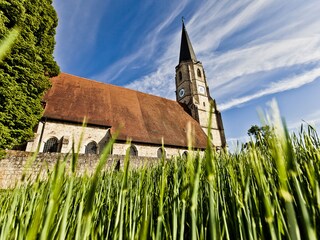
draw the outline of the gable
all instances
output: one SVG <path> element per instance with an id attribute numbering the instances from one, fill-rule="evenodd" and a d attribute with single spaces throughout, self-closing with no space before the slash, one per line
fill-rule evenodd
<path id="1" fill-rule="evenodd" d="M 206 135 L 199 124 L 175 101 L 108 84 L 98 82 L 64 73 L 51 79 L 52 85 L 51 89 L 47 92 L 43 99 L 46 103 L 44 117 L 51 119 L 61 120 L 82 123 L 85 116 L 88 124 L 98 125 L 110 127 L 113 134 L 119 128 L 120 134 L 117 139 L 125 141 L 129 138 L 134 142 L 137 142 L 161 145 L 163 137 L 165 145 L 187 147 L 187 125 L 190 121 L 195 133 L 195 148 L 205 148 L 207 139 Z"/>

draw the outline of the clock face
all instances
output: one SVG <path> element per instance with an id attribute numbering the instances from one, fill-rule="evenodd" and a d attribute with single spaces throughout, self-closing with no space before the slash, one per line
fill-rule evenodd
<path id="1" fill-rule="evenodd" d="M 182 87 L 179 91 L 179 97 L 183 97 L 185 95 L 185 91 Z"/>
<path id="2" fill-rule="evenodd" d="M 198 89 L 199 93 L 204 94 L 205 94 L 205 88 L 203 86 L 199 86 Z"/>

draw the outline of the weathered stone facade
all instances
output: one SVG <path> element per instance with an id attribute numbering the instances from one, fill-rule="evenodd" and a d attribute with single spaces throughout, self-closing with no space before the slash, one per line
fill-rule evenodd
<path id="1" fill-rule="evenodd" d="M 8 151 L 6 157 L 0 160 L 0 189 L 11 188 L 20 184 L 23 174 L 25 175 L 25 179 L 33 180 L 40 174 L 41 179 L 45 179 L 47 175 L 53 168 L 57 162 L 58 159 L 70 163 L 71 155 L 60 153 L 38 153 L 32 165 L 27 165 L 28 160 L 32 157 L 34 153 L 19 151 Z M 97 154 L 79 154 L 76 171 L 77 175 L 81 175 L 85 174 L 91 175 L 95 170 L 101 156 Z M 159 160 L 158 158 L 144 157 L 138 157 L 130 156 L 130 168 L 136 168 L 144 166 L 150 166 L 156 164 Z M 105 170 L 113 170 L 115 167 L 117 162 L 120 161 L 120 169 L 123 169 L 124 159 L 124 155 L 110 155 L 105 166 Z"/>
<path id="2" fill-rule="evenodd" d="M 32 152 L 36 151 L 39 145 L 39 152 L 49 152 L 45 150 L 45 144 L 51 139 L 58 139 L 58 148 L 56 152 L 65 153 L 71 152 L 73 142 L 76 149 L 80 143 L 79 153 L 83 154 L 86 153 L 86 147 L 91 143 L 95 143 L 97 147 L 96 152 L 98 155 L 107 144 L 111 137 L 109 128 L 98 126 L 88 126 L 84 127 L 80 124 L 75 123 L 50 120 L 46 120 L 45 122 L 40 122 L 36 133 L 34 139 L 28 142 L 26 150 L 28 152 Z M 125 155 L 128 148 L 132 145 L 136 150 L 136 155 L 143 157 L 159 157 L 159 153 L 163 146 L 138 143 L 133 143 L 129 144 L 125 142 L 117 142 L 113 144 L 112 151 L 113 155 Z M 164 148 L 165 152 L 165 156 L 169 158 L 173 156 L 181 155 L 188 149 L 175 147 L 165 146 Z"/>
<path id="3" fill-rule="evenodd" d="M 51 120 L 52 119 L 39 122 L 38 127 L 33 140 L 29 141 L 27 145 L 26 151 L 31 152 L 36 151 L 39 145 L 39 152 L 44 152 L 45 143 L 51 138 L 56 138 L 59 142 L 59 152 L 64 153 L 71 152 L 73 142 L 76 147 L 79 145 L 79 141 L 81 141 L 80 145 L 80 149 L 79 153 L 85 153 L 85 149 L 87 145 L 91 142 L 97 143 L 97 153 L 99 153 L 99 150 L 104 148 L 110 137 L 110 129 L 106 127 L 95 126 L 89 125 L 84 127 L 83 128 L 81 124 L 68 122 L 59 121 Z"/>
<path id="4" fill-rule="evenodd" d="M 67 169 L 70 169 L 71 154 L 61 153 L 38 153 L 34 156 L 35 153 L 22 151 L 11 151 L 7 151 L 6 156 L 2 159 L 0 159 L 0 189 L 12 188 L 19 185 L 23 184 L 22 177 L 24 174 L 24 181 L 34 181 L 39 175 L 41 179 L 46 179 L 48 175 L 52 170 L 58 160 L 67 162 Z M 79 177 L 85 174 L 90 175 L 94 172 L 102 155 L 96 154 L 78 154 L 78 159 L 76 167 L 76 173 Z M 153 157 L 130 156 L 129 165 L 130 169 L 136 169 L 142 167 L 149 167 L 158 164 L 161 158 Z M 116 170 L 116 166 L 119 162 L 120 164 L 119 170 L 123 169 L 124 163 L 125 155 L 120 155 L 113 154 L 109 155 L 105 166 L 104 171 L 111 171 Z M 192 151 L 187 153 L 195 156 L 198 154 L 203 155 L 203 152 Z M 170 161 L 171 158 L 166 157 L 166 161 Z M 188 152 L 185 151 L 180 154 L 184 155 Z M 167 157 L 170 154 L 170 148 L 168 151 Z M 34 161 L 30 161 L 31 159 L 34 158 Z M 145 149 L 141 145 L 141 149 Z"/>
<path id="5" fill-rule="evenodd" d="M 150 157 L 152 158 L 156 157 L 156 158 L 161 156 L 158 154 L 160 149 L 162 149 L 162 146 L 155 146 L 146 144 L 142 144 L 134 143 L 130 145 L 132 145 L 136 148 L 138 155 L 138 156 L 145 157 Z M 166 158 L 170 158 L 174 156 L 177 156 L 182 155 L 187 152 L 188 152 L 187 149 L 181 148 L 170 147 L 166 146 L 165 148 L 164 146 L 165 156 Z M 115 143 L 113 146 L 113 154 L 118 155 L 125 155 L 127 150 L 130 146 L 129 144 L 119 143 Z"/>

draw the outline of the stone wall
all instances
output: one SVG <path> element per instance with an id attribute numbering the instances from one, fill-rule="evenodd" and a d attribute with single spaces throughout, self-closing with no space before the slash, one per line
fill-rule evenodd
<path id="1" fill-rule="evenodd" d="M 34 153 L 18 151 L 7 151 L 7 154 L 5 158 L 0 160 L 0 189 L 11 188 L 20 183 L 23 175 L 27 178 L 33 180 L 39 175 L 42 179 L 46 178 L 48 171 L 51 171 L 55 165 L 58 159 L 69 162 L 70 163 L 71 159 L 71 155 L 60 153 L 38 153 L 32 164 L 28 166 L 28 160 L 32 158 L 33 154 Z M 79 154 L 76 174 L 81 175 L 85 173 L 89 174 L 89 175 L 93 173 L 99 161 L 100 156 L 95 154 Z M 159 158 L 143 157 L 130 157 L 130 168 L 137 168 L 143 166 L 150 166 L 159 162 Z M 120 160 L 120 169 L 123 168 L 124 162 L 124 155 L 109 155 L 105 169 L 110 170 L 115 168 L 116 163 Z"/>
<path id="2" fill-rule="evenodd" d="M 31 152 L 35 152 L 40 143 L 39 152 L 43 152 L 45 144 L 47 140 L 54 137 L 58 139 L 61 144 L 60 148 L 60 152 L 65 153 L 69 152 L 71 150 L 73 141 L 75 146 L 78 146 L 80 138 L 81 140 L 82 138 L 80 150 L 80 153 L 85 153 L 85 149 L 87 144 L 91 142 L 95 142 L 98 147 L 98 152 L 104 148 L 110 137 L 110 129 L 103 127 L 93 126 L 89 125 L 84 128 L 81 124 L 72 123 L 60 121 L 51 120 L 47 120 L 44 122 L 39 122 L 37 130 L 33 139 L 28 142 L 27 146 L 26 151 Z"/>
<path id="3" fill-rule="evenodd" d="M 152 158 L 157 157 L 157 153 L 159 149 L 163 149 L 162 148 L 161 146 L 156 146 L 138 143 L 130 143 L 136 148 L 138 155 L 138 156 L 143 157 Z M 182 149 L 166 146 L 164 147 L 165 153 L 165 157 L 168 158 L 181 155 L 188 150 L 186 149 L 180 148 Z M 113 153 L 119 155 L 124 155 L 126 154 L 126 150 L 131 146 L 125 143 L 117 143 L 117 142 L 113 144 Z"/>
<path id="4" fill-rule="evenodd" d="M 84 129 L 81 124 L 72 123 L 52 120 L 46 120 L 46 122 L 39 122 L 37 130 L 33 139 L 28 142 L 26 149 L 27 152 L 35 152 L 39 145 L 39 152 L 43 152 L 45 144 L 49 139 L 54 138 L 58 140 L 60 148 L 58 152 L 65 153 L 71 152 L 73 140 L 76 147 L 79 145 L 79 139 L 82 139 L 79 152 L 84 154 L 86 148 L 89 143 L 93 142 L 97 144 L 97 153 L 102 151 L 111 137 L 110 133 L 110 129 L 104 127 L 92 126 L 86 126 Z M 158 150 L 162 148 L 162 146 L 151 145 L 133 142 L 132 144 L 137 150 L 139 156 L 150 158 L 158 156 Z M 131 146 L 124 142 L 117 142 L 113 144 L 113 154 L 121 155 L 125 155 L 127 149 Z M 165 146 L 166 157 L 170 158 L 173 156 L 181 155 L 188 149 L 176 147 Z"/>

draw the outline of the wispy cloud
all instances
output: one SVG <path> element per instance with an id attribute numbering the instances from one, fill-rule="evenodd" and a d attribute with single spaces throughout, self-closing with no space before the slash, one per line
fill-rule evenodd
<path id="1" fill-rule="evenodd" d="M 214 48 L 222 38 L 236 29 L 236 26 L 243 25 L 266 3 L 262 1 L 249 7 L 248 2 L 233 4 L 229 1 L 227 5 L 223 1 L 219 2 L 210 2 L 206 1 L 201 4 L 197 11 L 197 14 L 193 16 L 187 24 L 188 31 L 192 37 L 192 40 L 195 44 L 197 53 Z M 165 37 L 167 46 L 166 49 L 160 57 L 153 63 L 158 66 L 155 71 L 126 85 L 126 87 L 132 88 L 141 91 L 173 99 L 175 98 L 174 89 L 175 91 L 174 80 L 174 66 L 177 64 L 179 44 L 181 31 L 180 28 L 173 33 Z M 214 37 L 208 27 L 211 25 L 208 21 L 215 21 L 215 19 L 222 16 L 218 14 L 222 8 L 229 9 L 223 13 L 226 14 L 230 14 L 237 12 L 237 18 L 233 19 L 225 28 L 219 29 L 219 36 Z M 176 11 L 167 18 L 171 21 L 183 11 Z M 148 46 L 143 45 L 144 52 L 148 52 Z M 158 35 L 161 31 L 157 31 L 157 39 L 164 38 Z M 165 25 L 168 25 L 169 21 L 165 21 Z M 182 9 L 176 6 L 175 9 Z M 240 11 L 239 12 L 239 8 L 244 10 Z"/>
<path id="2" fill-rule="evenodd" d="M 54 0 L 53 4 L 57 11 L 60 23 L 57 30 L 56 39 L 55 57 L 62 69 L 66 66 L 71 64 L 78 57 L 80 58 L 89 53 L 95 46 L 97 34 L 99 31 L 100 23 L 104 10 L 105 12 L 110 1 L 106 0 L 107 1 L 94 0 L 90 1 L 82 0 L 70 0 L 62 2 L 57 0 Z"/>
<path id="3" fill-rule="evenodd" d="M 315 26 L 320 24 L 320 19 L 319 15 L 320 7 L 316 1 L 310 1 L 303 4 L 298 1 L 276 3 L 272 3 L 259 13 L 259 18 L 265 21 L 260 20 L 260 24 L 251 23 L 250 31 L 245 31 L 241 34 L 239 34 L 233 39 L 239 39 L 239 45 L 233 44 L 232 50 L 219 52 L 215 54 L 211 52 L 205 56 L 204 62 L 207 67 L 207 75 L 214 77 L 209 79 L 209 84 L 215 91 L 217 97 L 227 99 L 234 93 L 235 89 L 239 95 L 248 89 L 246 82 L 254 74 L 256 86 L 261 79 L 259 75 L 279 69 L 295 66 L 297 71 L 303 69 L 306 64 L 315 63 L 319 64 L 320 58 L 320 31 Z M 270 82 L 281 81 L 281 77 L 271 79 Z M 259 89 L 257 88 L 255 96 L 259 97 Z M 260 88 L 265 86 L 261 84 Z M 248 95 L 248 99 L 252 99 Z"/>
<path id="4" fill-rule="evenodd" d="M 236 152 L 241 150 L 243 144 L 249 141 L 250 139 L 251 138 L 247 135 L 243 135 L 245 136 L 241 136 L 236 138 L 228 138 L 227 141 L 228 150 L 231 152 Z"/>
<path id="5" fill-rule="evenodd" d="M 216 77 L 210 83 L 216 87 L 229 82 L 240 76 L 247 75 L 254 73 L 273 70 L 278 68 L 282 68 L 295 65 L 320 61 L 320 35 L 317 35 L 308 37 L 293 39 L 287 39 L 274 41 L 246 48 L 238 49 L 214 57 L 208 60 L 208 65 L 214 66 L 210 72 Z"/>
<path id="6" fill-rule="evenodd" d="M 167 58 L 168 54 L 163 54 L 158 51 L 159 47 L 170 43 L 172 35 L 164 35 L 163 31 L 169 26 L 170 26 L 175 19 L 179 16 L 181 16 L 181 13 L 186 6 L 189 0 L 183 0 L 176 4 L 169 4 L 170 9 L 165 12 L 168 14 L 161 15 L 160 18 L 155 17 L 155 22 L 153 22 L 154 28 L 149 32 L 140 40 L 143 42 L 138 45 L 142 47 L 127 55 L 120 59 L 111 65 L 106 65 L 104 70 L 90 77 L 103 81 L 107 78 L 109 83 L 111 83 L 117 80 L 121 77 L 122 72 L 128 68 L 141 68 L 141 64 L 142 65 L 150 64 L 150 60 L 153 61 L 153 65 L 158 66 L 162 69 L 164 69 L 166 65 L 162 65 L 164 60 Z M 150 79 L 152 76 L 145 76 L 140 79 L 133 80 L 128 86 L 137 90 L 140 90 L 135 88 L 142 85 L 147 84 L 141 91 L 148 92 L 148 82 L 144 79 Z M 160 69 L 155 69 L 154 75 L 161 78 L 156 80 L 158 82 L 166 78 L 159 73 Z M 141 84 L 136 84 L 134 83 L 141 80 Z M 171 60 L 174 55 L 171 54 Z M 175 41 L 179 40 L 175 37 Z M 166 71 L 162 71 L 166 75 Z"/>
<path id="7" fill-rule="evenodd" d="M 264 96 L 289 90 L 298 88 L 304 85 L 312 82 L 316 80 L 320 77 L 320 68 L 316 68 L 316 69 L 307 72 L 300 75 L 277 82 L 271 82 L 270 86 L 255 93 L 254 94 L 235 99 L 233 99 L 225 103 L 221 103 L 219 108 L 221 111 L 226 110 L 231 108 L 245 103 L 250 101 Z"/>
<path id="8" fill-rule="evenodd" d="M 175 99 L 174 68 L 177 63 L 181 28 L 172 29 L 172 25 L 183 15 L 188 14 L 187 27 L 190 37 L 199 60 L 203 62 L 211 91 L 213 97 L 224 100 L 219 109 L 226 110 L 264 96 L 300 87 L 317 79 L 320 69 L 305 70 L 303 74 L 304 65 L 312 63 L 320 65 L 320 5 L 317 0 L 304 1 L 294 0 L 275 1 L 271 0 L 252 1 L 248 0 L 238 1 L 229 0 L 223 1 L 198 1 L 184 0 L 167 4 L 165 12 L 155 15 L 144 27 L 149 30 L 137 40 L 138 44 L 131 50 L 112 64 L 106 63 L 105 67 L 89 77 L 99 80 L 117 84 L 121 83 L 127 87 L 168 98 Z M 57 36 L 58 48 L 57 54 L 60 65 L 69 64 L 75 54 L 85 55 L 86 49 L 74 47 L 80 40 L 89 52 L 95 41 L 102 12 L 106 11 L 109 1 L 93 0 L 95 1 L 71 0 L 67 4 L 74 6 L 74 11 L 67 13 L 63 9 L 57 9 L 65 16 L 61 21 L 67 22 L 68 27 L 61 29 Z M 289 67 L 295 68 L 286 76 L 270 79 L 269 84 L 261 83 L 260 73 L 266 73 Z M 246 93 L 248 81 L 255 81 L 255 88 L 252 94 Z M 128 78 L 132 69 L 144 69 L 145 72 Z M 239 97 L 230 100 L 236 87 Z M 59 2 L 55 0 L 55 5 L 59 8 Z M 149 4 L 144 11 L 148 10 Z"/>
<path id="9" fill-rule="evenodd" d="M 320 124 L 320 110 L 315 110 L 315 111 L 306 116 L 302 119 L 297 119 L 299 120 L 289 122 L 288 124 L 288 128 L 293 131 L 296 130 L 300 129 L 302 123 L 303 124 L 309 124 L 319 129 L 316 130 L 319 130 Z"/>
<path id="10" fill-rule="evenodd" d="M 209 1 L 202 4 L 190 21 L 188 28 L 192 37 L 194 35 L 195 47 L 200 54 L 204 52 L 215 50 L 221 41 L 229 36 L 236 31 L 250 23 L 254 17 L 262 11 L 271 1 L 263 0 L 261 1 L 236 1 L 238 2 L 230 1 Z"/>
<path id="11" fill-rule="evenodd" d="M 175 70 L 171 67 L 176 63 L 172 60 L 169 60 L 169 61 L 159 67 L 156 72 L 154 72 L 151 74 L 144 77 L 140 80 L 137 80 L 131 83 L 126 85 L 125 87 L 137 90 L 142 92 L 146 92 L 155 95 L 171 99 L 175 99 L 175 84 L 173 70 Z"/>
<path id="12" fill-rule="evenodd" d="M 224 98 L 221 94 L 234 91 L 234 84 L 227 85 L 227 83 L 236 81 L 238 94 L 247 89 L 246 85 L 241 83 L 251 75 L 296 65 L 299 70 L 301 65 L 320 61 L 320 31 L 316 32 L 314 27 L 316 23 L 320 24 L 320 19 L 317 14 L 319 7 L 313 2 L 302 4 L 296 1 L 291 3 L 279 4 L 273 1 L 243 1 L 234 3 L 233 1 L 205 1 L 187 23 L 187 28 L 199 59 L 204 63 L 210 87 L 217 97 Z M 174 77 L 172 61 L 167 61 L 173 54 L 177 55 L 176 49 L 173 44 L 178 44 L 176 36 L 180 36 L 180 28 L 173 35 L 172 40 L 167 43 L 169 49 L 164 52 L 161 58 L 166 60 L 153 72 L 125 86 L 142 91 L 174 99 L 174 88 L 172 84 Z M 271 85 L 262 89 L 257 89 L 256 93 L 241 98 L 233 99 L 221 105 L 220 109 L 225 110 L 263 96 L 299 87 L 309 82 L 313 72 L 303 76 L 287 79 L 289 80 L 272 79 Z M 231 51 L 219 51 L 222 41 L 244 28 L 265 15 L 269 19 L 252 27 L 252 31 L 245 34 L 243 42 L 239 47 L 235 42 Z M 261 26 L 275 29 L 273 31 L 264 32 Z M 153 87 L 153 83 L 164 88 L 160 91 Z M 290 9 L 290 13 L 286 13 L 286 9 Z M 255 81 L 259 81 L 259 77 L 257 76 Z"/>

